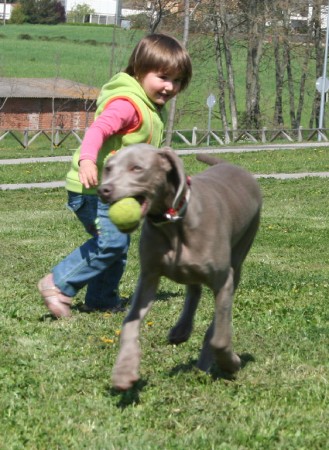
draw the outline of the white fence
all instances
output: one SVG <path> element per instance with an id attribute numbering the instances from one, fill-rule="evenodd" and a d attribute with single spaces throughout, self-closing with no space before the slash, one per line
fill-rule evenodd
<path id="1" fill-rule="evenodd" d="M 262 129 L 254 130 L 241 129 L 237 130 L 229 130 L 225 131 L 221 130 L 212 130 L 208 131 L 202 130 L 198 130 L 196 127 L 191 130 L 184 130 L 180 131 L 176 130 L 173 133 L 173 141 L 178 142 L 180 141 L 189 146 L 197 146 L 205 142 L 210 145 L 221 145 L 221 146 L 238 143 L 264 143 L 280 142 L 284 141 L 292 143 L 295 142 L 308 142 L 318 140 L 328 141 L 328 133 L 329 129 L 307 129 L 300 127 L 297 129 L 287 129 L 283 128 L 275 129 L 268 129 L 264 126 Z"/>
<path id="2" fill-rule="evenodd" d="M 273 143 L 316 142 L 321 141 L 328 142 L 329 129 L 305 129 L 301 127 L 297 129 L 271 129 L 263 128 L 259 130 L 245 130 L 247 129 L 225 131 L 221 130 L 212 130 L 208 131 L 195 128 L 191 130 L 174 130 L 172 138 L 173 143 L 179 146 L 196 147 L 202 145 L 215 146 L 222 146 L 238 144 L 253 144 L 262 143 L 260 144 Z M 35 131 L 27 129 L 23 131 L 15 130 L 0 130 L 0 142 L 6 139 L 13 139 L 25 149 L 27 149 L 38 139 L 42 137 L 46 138 L 50 142 L 53 147 L 58 148 L 71 136 L 79 145 L 82 141 L 84 131 L 71 129 L 71 130 L 58 129 L 50 130 Z"/>

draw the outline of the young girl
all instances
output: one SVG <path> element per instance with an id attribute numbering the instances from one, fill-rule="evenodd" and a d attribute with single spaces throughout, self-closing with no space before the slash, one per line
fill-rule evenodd
<path id="1" fill-rule="evenodd" d="M 85 310 L 122 310 L 118 288 L 126 263 L 130 239 L 128 235 L 120 232 L 108 217 L 108 205 L 102 203 L 97 197 L 97 188 L 101 175 L 104 162 L 111 152 L 119 150 L 127 145 L 146 142 L 159 148 L 162 140 L 165 116 L 164 105 L 187 86 L 192 76 L 191 62 L 188 54 L 176 39 L 163 34 L 152 34 L 142 39 L 133 50 L 125 71 L 114 76 L 102 89 L 98 99 L 94 122 L 86 133 L 81 146 L 73 156 L 71 168 L 67 175 L 66 186 L 68 193 L 68 206 L 77 216 L 92 237 L 53 268 L 51 272 L 39 281 L 38 288 L 51 314 L 58 318 L 70 315 L 72 299 L 86 284 Z"/>

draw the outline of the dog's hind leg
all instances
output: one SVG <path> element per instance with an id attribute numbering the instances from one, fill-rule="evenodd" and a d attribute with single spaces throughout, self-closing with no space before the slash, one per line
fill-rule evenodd
<path id="1" fill-rule="evenodd" d="M 173 326 L 168 335 L 168 339 L 170 343 L 175 344 L 179 344 L 188 340 L 192 332 L 193 328 L 193 322 L 196 310 L 198 306 L 202 291 L 201 285 L 188 285 L 186 288 L 186 295 L 183 310 L 175 326 Z"/>
<path id="2" fill-rule="evenodd" d="M 225 282 L 216 297 L 216 302 L 214 324 L 214 330 L 213 335 L 210 341 L 210 344 L 214 352 L 215 361 L 222 370 L 233 373 L 239 370 L 241 366 L 240 358 L 232 351 L 232 312 L 234 288 L 234 270 L 230 268 Z"/>
<path id="3" fill-rule="evenodd" d="M 197 367 L 201 370 L 207 372 L 209 371 L 211 367 L 214 360 L 214 354 L 212 349 L 210 345 L 210 340 L 213 335 L 214 325 L 214 320 L 213 320 L 207 330 L 204 339 L 203 345 L 199 359 L 197 363 Z"/>
<path id="4" fill-rule="evenodd" d="M 233 269 L 231 268 L 228 273 L 227 279 L 221 288 L 216 297 L 215 317 L 208 329 L 205 336 L 203 346 L 197 366 L 200 370 L 208 371 L 214 359 L 221 370 L 232 373 L 240 369 L 241 363 L 240 358 L 232 350 L 232 309 L 234 286 L 234 282 Z"/>
<path id="5" fill-rule="evenodd" d="M 239 242 L 235 246 L 232 250 L 231 260 L 231 264 L 234 271 L 234 290 L 236 290 L 240 281 L 242 265 L 252 245 L 256 235 L 259 226 L 260 218 L 260 212 L 259 210 L 251 222 L 247 230 Z"/>

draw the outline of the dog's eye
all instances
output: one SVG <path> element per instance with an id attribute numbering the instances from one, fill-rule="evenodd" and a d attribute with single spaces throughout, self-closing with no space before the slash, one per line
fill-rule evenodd
<path id="1" fill-rule="evenodd" d="M 142 167 L 138 165 L 135 165 L 133 166 L 129 169 L 133 172 L 140 172 L 142 169 Z"/>

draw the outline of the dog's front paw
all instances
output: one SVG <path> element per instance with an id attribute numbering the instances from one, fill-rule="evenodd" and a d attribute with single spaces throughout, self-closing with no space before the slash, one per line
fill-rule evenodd
<path id="1" fill-rule="evenodd" d="M 214 351 L 215 355 L 215 360 L 220 369 L 226 372 L 233 373 L 234 373 L 240 370 L 241 366 L 241 361 L 238 355 L 231 351 L 227 351 L 215 349 L 217 350 Z"/>
<path id="2" fill-rule="evenodd" d="M 139 379 L 138 368 L 139 370 L 139 352 L 133 356 L 129 355 L 124 356 L 119 355 L 118 359 L 115 365 L 113 370 L 112 381 L 114 387 L 119 390 L 125 391 L 131 388 Z"/>
<path id="3" fill-rule="evenodd" d="M 133 386 L 139 379 L 139 377 L 137 373 L 131 372 L 127 372 L 120 367 L 115 367 L 113 374 L 112 381 L 114 388 L 121 391 L 125 391 L 133 387 Z"/>

